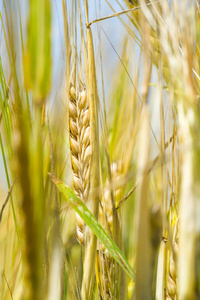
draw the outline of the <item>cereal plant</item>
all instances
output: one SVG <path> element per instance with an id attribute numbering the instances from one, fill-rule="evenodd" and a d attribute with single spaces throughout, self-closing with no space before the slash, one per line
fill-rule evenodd
<path id="1" fill-rule="evenodd" d="M 191 300 L 200 299 L 200 121 L 199 113 L 200 87 L 200 3 L 196 0 L 33 0 L 0 0 L 1 42 L 0 53 L 0 299 L 51 300 L 77 299 L 84 300 L 100 299 L 139 300 Z"/>

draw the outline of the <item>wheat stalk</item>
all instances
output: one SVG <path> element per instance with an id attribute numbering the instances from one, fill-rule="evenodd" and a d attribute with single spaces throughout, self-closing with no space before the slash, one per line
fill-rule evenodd
<path id="1" fill-rule="evenodd" d="M 69 108 L 69 134 L 71 157 L 71 162 L 73 174 L 73 181 L 74 189 L 76 193 L 80 198 L 83 202 L 87 202 L 87 200 L 89 189 L 89 173 L 90 151 L 90 123 L 89 110 L 86 91 L 84 89 L 82 92 L 76 93 L 75 89 L 72 85 L 70 89 Z M 84 241 L 84 222 L 78 214 L 76 215 L 77 221 L 77 237 L 80 244 L 83 245 Z"/>

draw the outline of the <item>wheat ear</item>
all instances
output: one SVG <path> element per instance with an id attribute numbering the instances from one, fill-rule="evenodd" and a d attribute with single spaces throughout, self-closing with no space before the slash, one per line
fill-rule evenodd
<path id="1" fill-rule="evenodd" d="M 71 157 L 71 162 L 73 174 L 73 183 L 75 192 L 80 198 L 85 204 L 87 201 L 89 189 L 89 176 L 90 154 L 90 121 L 89 110 L 86 91 L 84 90 L 81 92 L 76 93 L 75 89 L 72 85 L 70 89 L 69 106 L 69 134 Z M 78 214 L 76 215 L 77 221 L 77 237 L 80 244 L 83 245 L 84 241 L 84 222 Z"/>
<path id="2" fill-rule="evenodd" d="M 116 274 L 115 264 L 113 258 L 102 243 L 98 242 L 98 245 L 96 261 L 96 272 L 98 287 L 99 294 L 99 298 L 107 300 L 110 299 L 116 299 L 118 291 L 117 290 L 114 278 L 113 278 Z M 107 180 L 102 201 L 101 209 L 99 211 L 99 219 L 101 223 L 104 228 L 112 238 L 113 234 L 113 211 L 111 198 L 111 194 L 108 180 Z M 121 170 L 122 166 L 120 162 L 118 163 L 111 163 L 111 173 L 113 182 L 115 186 L 114 191 L 113 189 L 115 201 L 116 203 L 121 193 L 121 188 L 117 188 L 117 183 L 120 182 L 121 174 Z"/>
<path id="3" fill-rule="evenodd" d="M 170 255 L 169 268 L 169 273 L 167 283 L 167 299 L 172 300 L 178 299 L 177 298 L 177 269 L 176 271 L 177 265 L 177 258 L 179 249 L 178 245 L 176 241 L 177 237 L 177 225 L 178 223 L 176 222 L 175 228 L 174 230 L 173 245 L 173 250 Z"/>
<path id="4" fill-rule="evenodd" d="M 172 299 L 172 300 L 176 299 L 177 295 L 177 282 L 176 265 L 176 261 L 178 250 L 178 246 L 176 242 L 173 244 L 174 253 L 171 253 L 170 257 L 169 268 L 169 273 L 167 283 L 167 290 L 168 296 L 167 294 L 168 299 Z"/>

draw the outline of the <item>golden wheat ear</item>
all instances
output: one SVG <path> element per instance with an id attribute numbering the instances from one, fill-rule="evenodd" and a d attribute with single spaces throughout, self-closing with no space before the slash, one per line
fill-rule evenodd
<path id="1" fill-rule="evenodd" d="M 167 295 L 169 300 L 172 299 L 177 299 L 177 259 L 179 251 L 179 247 L 177 243 L 178 237 L 177 238 L 178 232 L 178 218 L 174 229 L 174 233 L 172 247 L 170 255 L 169 264 L 169 272 L 167 282 Z"/>
<path id="2" fill-rule="evenodd" d="M 87 98 L 87 92 L 84 90 L 80 92 L 76 92 L 74 87 L 72 86 L 70 87 L 69 108 L 69 136 L 71 156 L 71 163 L 73 175 L 73 183 L 75 192 L 85 204 L 87 201 L 89 190 L 89 182 L 90 150 L 90 119 L 89 108 Z M 84 223 L 80 216 L 77 213 L 76 217 L 77 221 L 77 237 L 80 244 L 83 245 L 84 241 Z"/>
<path id="3" fill-rule="evenodd" d="M 96 273 L 99 295 L 100 299 L 106 299 L 104 300 L 115 299 L 118 297 L 118 289 L 115 280 L 119 280 L 119 275 L 116 266 L 112 257 L 105 247 L 102 243 L 98 241 L 96 261 Z M 107 178 L 106 185 L 102 199 L 102 206 L 99 212 L 99 220 L 101 224 L 108 233 L 112 237 L 114 233 L 113 214 L 113 209 L 111 197 L 111 193 L 108 180 Z M 115 186 L 113 189 L 115 205 L 119 203 L 118 199 L 121 193 L 121 188 L 118 186 L 121 178 L 122 166 L 122 161 L 118 162 L 113 162 L 111 165 L 111 170 L 112 180 Z"/>

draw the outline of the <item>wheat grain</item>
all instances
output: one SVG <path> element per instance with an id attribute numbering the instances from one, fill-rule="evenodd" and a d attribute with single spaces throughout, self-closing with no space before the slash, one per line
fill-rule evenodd
<path id="1" fill-rule="evenodd" d="M 90 153 L 90 120 L 88 103 L 87 98 L 87 94 L 85 90 L 81 92 L 76 93 L 75 89 L 72 85 L 70 89 L 69 108 L 69 135 L 71 155 L 71 162 L 73 174 L 73 183 L 76 194 L 80 197 L 82 201 L 86 203 L 88 195 L 89 189 L 89 175 Z M 84 241 L 84 223 L 80 216 L 77 213 L 77 237 L 80 244 L 83 245 Z"/>

